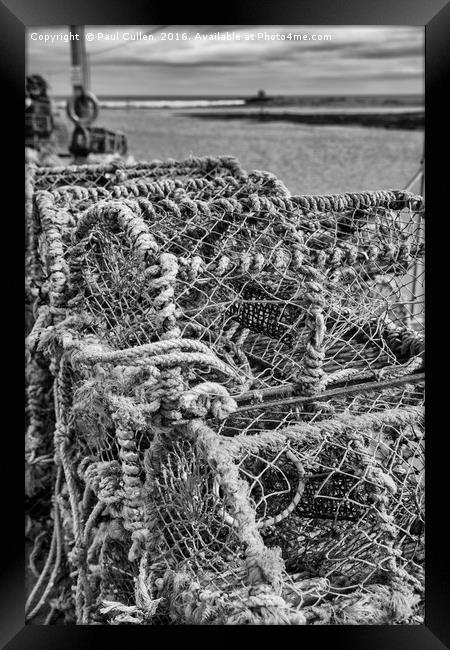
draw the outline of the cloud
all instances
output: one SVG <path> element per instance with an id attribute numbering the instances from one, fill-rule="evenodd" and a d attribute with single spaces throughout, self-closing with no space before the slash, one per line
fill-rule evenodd
<path id="1" fill-rule="evenodd" d="M 415 27 L 303 26 L 203 26 L 171 26 L 162 31 L 189 35 L 187 40 L 162 40 L 157 32 L 153 40 L 122 41 L 123 32 L 134 34 L 153 31 L 156 26 L 88 26 L 85 31 L 100 32 L 110 37 L 118 35 L 118 41 L 104 38 L 87 44 L 94 91 L 100 93 L 142 94 L 147 91 L 156 94 L 179 94 L 187 91 L 196 95 L 213 93 L 246 95 L 263 86 L 268 93 L 294 92 L 298 88 L 318 93 L 328 92 L 331 78 L 339 93 L 354 92 L 359 82 L 362 92 L 367 92 L 373 82 L 373 92 L 379 92 L 384 80 L 387 92 L 422 92 L 424 29 Z M 46 43 L 27 40 L 27 70 L 47 75 L 54 93 L 70 92 L 70 44 L 62 42 Z M 330 34 L 331 40 L 270 40 L 277 34 L 285 37 L 289 34 L 314 35 Z M 218 31 L 239 34 L 240 40 L 201 40 L 192 38 L 197 33 L 215 35 Z M 39 28 L 27 30 L 42 33 L 66 33 L 67 28 Z M 244 40 L 245 34 L 268 34 L 268 39 Z"/>
<path id="2" fill-rule="evenodd" d="M 209 68 L 221 68 L 236 67 L 258 63 L 257 60 L 250 61 L 246 58 L 242 57 L 231 58 L 226 60 L 218 58 L 206 59 L 202 58 L 201 61 L 185 59 L 173 61 L 163 59 L 153 58 L 150 60 L 139 59 L 137 60 L 131 57 L 116 57 L 99 63 L 99 67 L 142 67 L 149 68 L 155 66 L 174 69 L 194 68 L 198 69 Z"/>
<path id="3" fill-rule="evenodd" d="M 355 57 L 369 59 L 397 59 L 415 57 L 423 57 L 424 51 L 424 46 L 400 46 L 402 45 L 385 48 L 375 49 L 372 48 L 362 47 L 349 50 L 343 53 L 344 56 L 351 57 Z"/>

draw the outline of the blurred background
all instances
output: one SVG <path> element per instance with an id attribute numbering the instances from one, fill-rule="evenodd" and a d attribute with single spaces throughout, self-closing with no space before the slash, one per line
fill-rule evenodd
<path id="1" fill-rule="evenodd" d="M 406 187 L 417 174 L 423 153 L 424 123 L 424 31 L 422 27 L 250 26 L 171 26 L 71 26 L 29 28 L 27 36 L 27 79 L 39 77 L 46 86 L 38 107 L 27 86 L 26 110 L 51 114 L 48 142 L 28 143 L 31 150 L 66 162 L 69 156 L 94 162 L 114 154 L 137 160 L 185 158 L 191 155 L 235 155 L 246 169 L 268 170 L 280 177 L 292 193 L 328 193 Z M 93 93 L 98 101 L 98 114 L 85 135 L 77 118 L 70 120 L 66 109 L 69 98 L 75 101 L 78 91 Z M 73 150 L 85 136 L 104 144 Z M 75 30 L 82 33 L 81 43 L 63 39 Z"/>

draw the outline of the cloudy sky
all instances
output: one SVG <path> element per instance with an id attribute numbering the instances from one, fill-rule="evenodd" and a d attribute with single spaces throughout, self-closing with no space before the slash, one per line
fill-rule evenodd
<path id="1" fill-rule="evenodd" d="M 156 32 L 158 26 L 86 27 L 86 33 L 103 34 L 103 39 L 96 38 L 86 44 L 91 72 L 91 89 L 99 95 L 252 95 L 262 88 L 269 94 L 412 94 L 424 92 L 424 29 L 420 27 L 254 26 L 168 26 Z M 70 44 L 56 39 L 46 43 L 38 39 L 46 35 L 61 36 L 68 34 L 68 26 L 28 28 L 27 36 L 27 73 L 41 73 L 50 82 L 52 93 L 57 95 L 70 93 Z M 330 40 L 281 40 L 281 36 L 289 34 L 330 35 Z M 196 34 L 216 36 L 217 32 L 239 35 L 239 40 L 198 40 Z M 153 40 L 123 40 L 124 35 L 152 33 Z M 162 40 L 161 32 L 174 33 L 173 40 Z M 177 34 L 187 33 L 189 40 L 175 40 Z M 118 31 L 119 41 L 108 40 L 107 36 L 115 36 Z M 257 34 L 273 35 L 274 40 Z"/>

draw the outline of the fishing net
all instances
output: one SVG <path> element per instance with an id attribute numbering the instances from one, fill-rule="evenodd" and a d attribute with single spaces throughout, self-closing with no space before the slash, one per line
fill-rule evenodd
<path id="1" fill-rule="evenodd" d="M 31 564 L 37 579 L 26 604 L 28 621 L 47 607 L 47 623 L 63 616 L 66 622 L 124 624 L 347 624 L 422 622 L 423 611 L 424 499 L 423 472 L 423 199 L 406 192 L 394 191 L 322 196 L 291 196 L 272 176 L 243 172 L 238 180 L 228 173 L 215 179 L 124 180 L 105 191 L 88 187 L 36 192 L 33 204 L 38 221 L 35 270 L 41 290 L 35 301 L 35 321 L 28 339 L 30 362 L 43 368 L 29 390 L 29 536 L 34 542 Z"/>
<path id="2" fill-rule="evenodd" d="M 173 160 L 125 165 L 119 161 L 106 165 L 85 165 L 57 168 L 28 165 L 26 169 L 26 196 L 25 205 L 26 227 L 26 263 L 29 303 L 41 291 L 45 276 L 38 250 L 42 232 L 44 241 L 57 235 L 63 248 L 82 211 L 101 199 L 110 198 L 145 197 L 154 200 L 169 200 L 182 196 L 196 200 L 204 200 L 212 197 L 231 196 L 253 192 L 285 196 L 289 194 L 284 185 L 272 174 L 265 172 L 245 172 L 238 161 L 232 157 L 206 158 L 192 158 L 179 162 Z M 26 324 L 29 331 L 34 316 L 30 313 Z"/>
<path id="3" fill-rule="evenodd" d="M 246 195 L 257 192 L 261 194 L 287 196 L 289 192 L 276 177 L 266 172 L 244 172 L 237 160 L 231 157 L 215 158 L 191 158 L 182 162 L 170 161 L 125 165 L 118 163 L 101 166 L 86 165 L 61 168 L 39 168 L 29 165 L 26 171 L 26 215 L 28 236 L 26 250 L 27 307 L 26 312 L 26 333 L 30 332 L 40 305 L 48 304 L 48 292 L 60 282 L 66 265 L 65 258 L 71 236 L 81 214 L 100 200 L 108 198 L 122 199 L 143 197 L 159 203 L 167 210 L 179 210 L 174 200 L 183 200 L 194 212 L 207 198 Z M 27 440 L 28 467 L 36 473 L 35 458 L 41 458 L 43 478 L 47 475 L 47 465 L 50 461 L 47 451 L 48 439 L 40 433 L 51 429 L 54 410 L 52 392 L 53 381 L 49 366 L 49 359 L 35 353 L 27 364 L 28 421 L 30 434 Z M 41 481 L 27 481 L 29 495 L 36 490 Z M 51 310 L 58 309 L 52 301 Z"/>
<path id="4" fill-rule="evenodd" d="M 166 210 L 177 209 L 174 199 L 183 199 L 195 210 L 196 204 L 215 196 L 216 198 L 257 192 L 262 194 L 288 196 L 288 191 L 276 177 L 266 172 L 244 172 L 237 160 L 231 157 L 215 158 L 191 158 L 182 162 L 170 161 L 124 165 L 119 162 L 102 166 L 86 165 L 60 168 L 26 167 L 26 216 L 28 237 L 26 243 L 26 277 L 27 281 L 26 332 L 30 332 L 40 305 L 48 303 L 48 290 L 60 281 L 64 271 L 66 251 L 73 231 L 82 212 L 100 200 L 108 198 L 121 199 L 143 197 L 162 203 Z M 53 416 L 52 377 L 48 359 L 39 354 L 34 354 L 27 364 L 28 417 L 30 434 L 27 441 L 28 469 L 34 465 L 36 456 L 50 463 L 47 451 L 48 439 L 39 433 L 51 429 Z M 27 482 L 29 493 L 33 492 L 32 483 L 36 487 L 40 482 Z M 46 465 L 42 470 L 44 478 L 47 473 Z"/>
<path id="5" fill-rule="evenodd" d="M 223 156 L 219 157 L 191 157 L 181 161 L 170 159 L 164 161 L 156 160 L 148 162 L 126 163 L 121 158 L 106 164 L 93 165 L 89 164 L 55 167 L 40 167 L 30 166 L 27 171 L 27 176 L 35 191 L 44 190 L 50 191 L 60 187 L 74 185 L 86 187 L 111 187 L 118 184 L 126 179 L 147 178 L 190 178 L 195 177 L 210 178 L 220 175 L 241 176 L 244 172 L 239 161 L 231 156 Z"/>

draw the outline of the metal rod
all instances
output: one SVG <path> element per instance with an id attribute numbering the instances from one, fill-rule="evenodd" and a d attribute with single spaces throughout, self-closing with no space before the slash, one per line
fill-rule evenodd
<path id="1" fill-rule="evenodd" d="M 409 325 L 412 325 L 411 321 L 415 318 L 417 312 L 416 305 L 418 291 L 419 277 L 419 267 L 421 264 L 417 259 L 413 268 L 413 274 L 412 293 L 413 301 L 410 310 Z M 421 161 L 420 177 L 420 196 L 424 197 L 425 159 L 425 145 L 424 143 L 423 153 Z M 422 213 L 418 213 L 415 217 L 419 234 L 422 235 L 423 229 Z"/>
<path id="2" fill-rule="evenodd" d="M 420 178 L 421 178 L 423 174 L 422 165 L 410 181 L 405 187 L 405 191 L 409 191 L 419 179 Z"/>
<path id="3" fill-rule="evenodd" d="M 85 30 L 84 26 L 71 25 L 69 28 L 70 31 L 70 35 L 78 35 L 78 39 L 74 38 L 70 38 L 72 84 L 73 90 L 75 95 L 80 92 L 88 90 L 89 81 L 88 78 L 88 71 L 86 50 L 85 43 Z"/>
<path id="4" fill-rule="evenodd" d="M 420 194 L 424 199 L 425 197 L 425 141 L 424 139 L 423 152 L 421 162 L 422 173 L 420 187 Z"/>
<path id="5" fill-rule="evenodd" d="M 379 390 L 408 383 L 413 384 L 420 383 L 425 380 L 425 373 L 417 373 L 417 374 L 405 376 L 388 380 L 363 383 L 325 391 L 314 396 L 296 396 L 269 402 L 244 405 L 240 407 L 230 415 L 256 409 L 265 409 L 276 406 L 309 402 L 314 401 L 321 401 L 350 394 L 361 392 L 367 392 L 373 390 Z M 244 396 L 240 396 L 241 400 Z"/>
<path id="6" fill-rule="evenodd" d="M 270 398 L 290 397 L 298 387 L 295 383 L 286 383 L 280 386 L 259 389 L 259 390 L 248 391 L 234 397 L 235 401 L 238 403 L 256 400 L 259 402 L 265 399 Z M 346 386 L 353 385 L 362 385 L 367 378 L 367 371 L 363 371 L 363 375 L 360 373 L 346 380 Z M 398 366 L 391 366 L 387 367 L 384 367 L 384 372 L 388 372 L 390 370 L 394 371 L 398 369 Z M 338 386 L 345 380 L 335 381 L 334 384 Z"/>
<path id="7" fill-rule="evenodd" d="M 69 25 L 70 39 L 71 63 L 71 77 L 73 92 L 73 97 L 76 102 L 80 102 L 83 98 L 88 90 L 89 80 L 89 76 L 85 40 L 85 28 L 81 25 Z M 81 165 L 87 161 L 87 157 L 82 150 L 77 153 L 73 150 L 74 162 Z"/>

